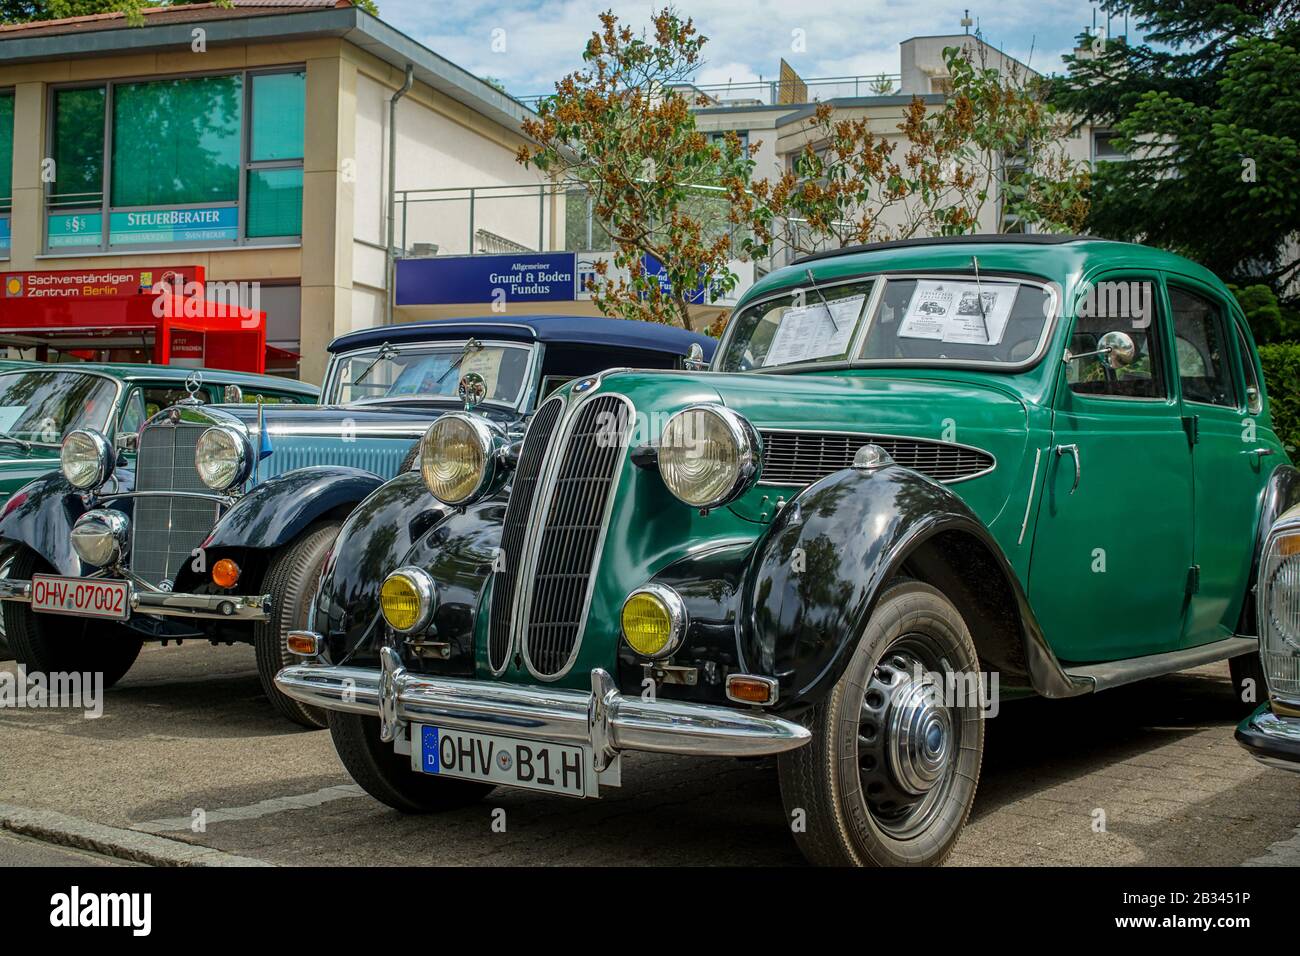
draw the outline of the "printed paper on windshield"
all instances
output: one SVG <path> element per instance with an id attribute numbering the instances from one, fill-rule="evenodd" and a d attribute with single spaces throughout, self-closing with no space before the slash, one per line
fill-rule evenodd
<path id="1" fill-rule="evenodd" d="M 1019 288 L 1018 284 L 961 282 L 923 280 L 918 281 L 897 333 L 900 338 L 928 339 L 948 343 L 973 344 L 995 346 L 1001 343 Z"/>
<path id="2" fill-rule="evenodd" d="M 866 297 L 865 293 L 785 310 L 763 362 L 764 367 L 810 361 L 825 357 L 842 355 L 847 351 Z"/>
<path id="3" fill-rule="evenodd" d="M 491 397 L 496 395 L 500 369 L 505 350 L 497 348 L 486 348 L 476 352 L 472 352 L 466 355 L 461 363 L 459 370 L 459 377 L 474 372 L 482 376 L 486 387 L 486 395 Z"/>

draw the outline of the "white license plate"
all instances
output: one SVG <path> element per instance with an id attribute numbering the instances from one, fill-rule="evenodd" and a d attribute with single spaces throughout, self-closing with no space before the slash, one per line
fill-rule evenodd
<path id="1" fill-rule="evenodd" d="M 130 616 L 128 582 L 34 574 L 31 583 L 31 606 L 34 611 L 121 620 L 125 620 Z"/>
<path id="2" fill-rule="evenodd" d="M 482 734 L 427 725 L 413 725 L 412 730 L 412 761 L 414 769 L 425 773 L 579 797 L 599 795 L 591 748 Z"/>

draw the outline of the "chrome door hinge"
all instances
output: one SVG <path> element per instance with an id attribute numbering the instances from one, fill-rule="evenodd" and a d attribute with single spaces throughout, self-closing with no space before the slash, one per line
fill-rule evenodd
<path id="1" fill-rule="evenodd" d="M 1194 565 L 1189 568 L 1186 587 L 1186 593 L 1190 595 L 1198 593 L 1200 585 L 1200 569 L 1199 565 Z"/>
<path id="2" fill-rule="evenodd" d="M 1194 445 L 1199 442 L 1199 415 L 1191 415 L 1189 416 L 1182 416 L 1182 421 L 1184 429 L 1188 437 L 1189 444 Z"/>

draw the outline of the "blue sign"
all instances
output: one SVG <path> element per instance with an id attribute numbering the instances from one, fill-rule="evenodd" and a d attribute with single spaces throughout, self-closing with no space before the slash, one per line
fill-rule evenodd
<path id="1" fill-rule="evenodd" d="M 396 262 L 396 305 L 464 304 L 469 303 L 571 301 L 575 299 L 576 254 L 572 252 L 525 253 L 509 254 L 401 259 Z"/>
<path id="2" fill-rule="evenodd" d="M 10 218 L 8 215 L 0 216 L 0 256 L 7 258 L 11 248 L 11 229 Z"/>
<path id="3" fill-rule="evenodd" d="M 436 774 L 440 772 L 440 749 L 439 731 L 437 727 L 423 726 L 421 730 L 421 769 L 427 773 Z"/>
<path id="4" fill-rule="evenodd" d="M 642 266 L 647 277 L 658 280 L 661 293 L 666 296 L 671 296 L 672 292 L 671 282 L 668 274 L 662 263 L 655 256 L 645 253 L 642 257 Z M 704 304 L 706 300 L 706 290 L 702 280 L 699 285 L 685 296 L 686 300 L 689 304 Z M 712 296 L 707 301 L 712 301 L 718 296 Z"/>

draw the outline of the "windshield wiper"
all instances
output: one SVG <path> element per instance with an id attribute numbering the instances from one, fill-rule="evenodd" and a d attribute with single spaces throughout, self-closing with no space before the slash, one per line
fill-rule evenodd
<path id="1" fill-rule="evenodd" d="M 458 358 L 439 379 L 437 384 L 441 385 L 445 380 L 449 374 L 459 368 L 466 357 L 472 352 L 481 351 L 484 347 L 481 342 L 474 338 L 470 338 L 466 343 L 462 350 L 461 354 Z"/>
<path id="2" fill-rule="evenodd" d="M 13 444 L 19 446 L 25 451 L 30 451 L 33 443 L 27 440 L 21 439 L 7 433 L 0 432 L 0 443 Z"/>
<path id="3" fill-rule="evenodd" d="M 398 354 L 398 350 L 385 341 L 380 347 L 375 357 L 357 378 L 352 381 L 351 386 L 359 385 L 365 379 L 378 363 L 386 359 L 392 358 Z"/>

